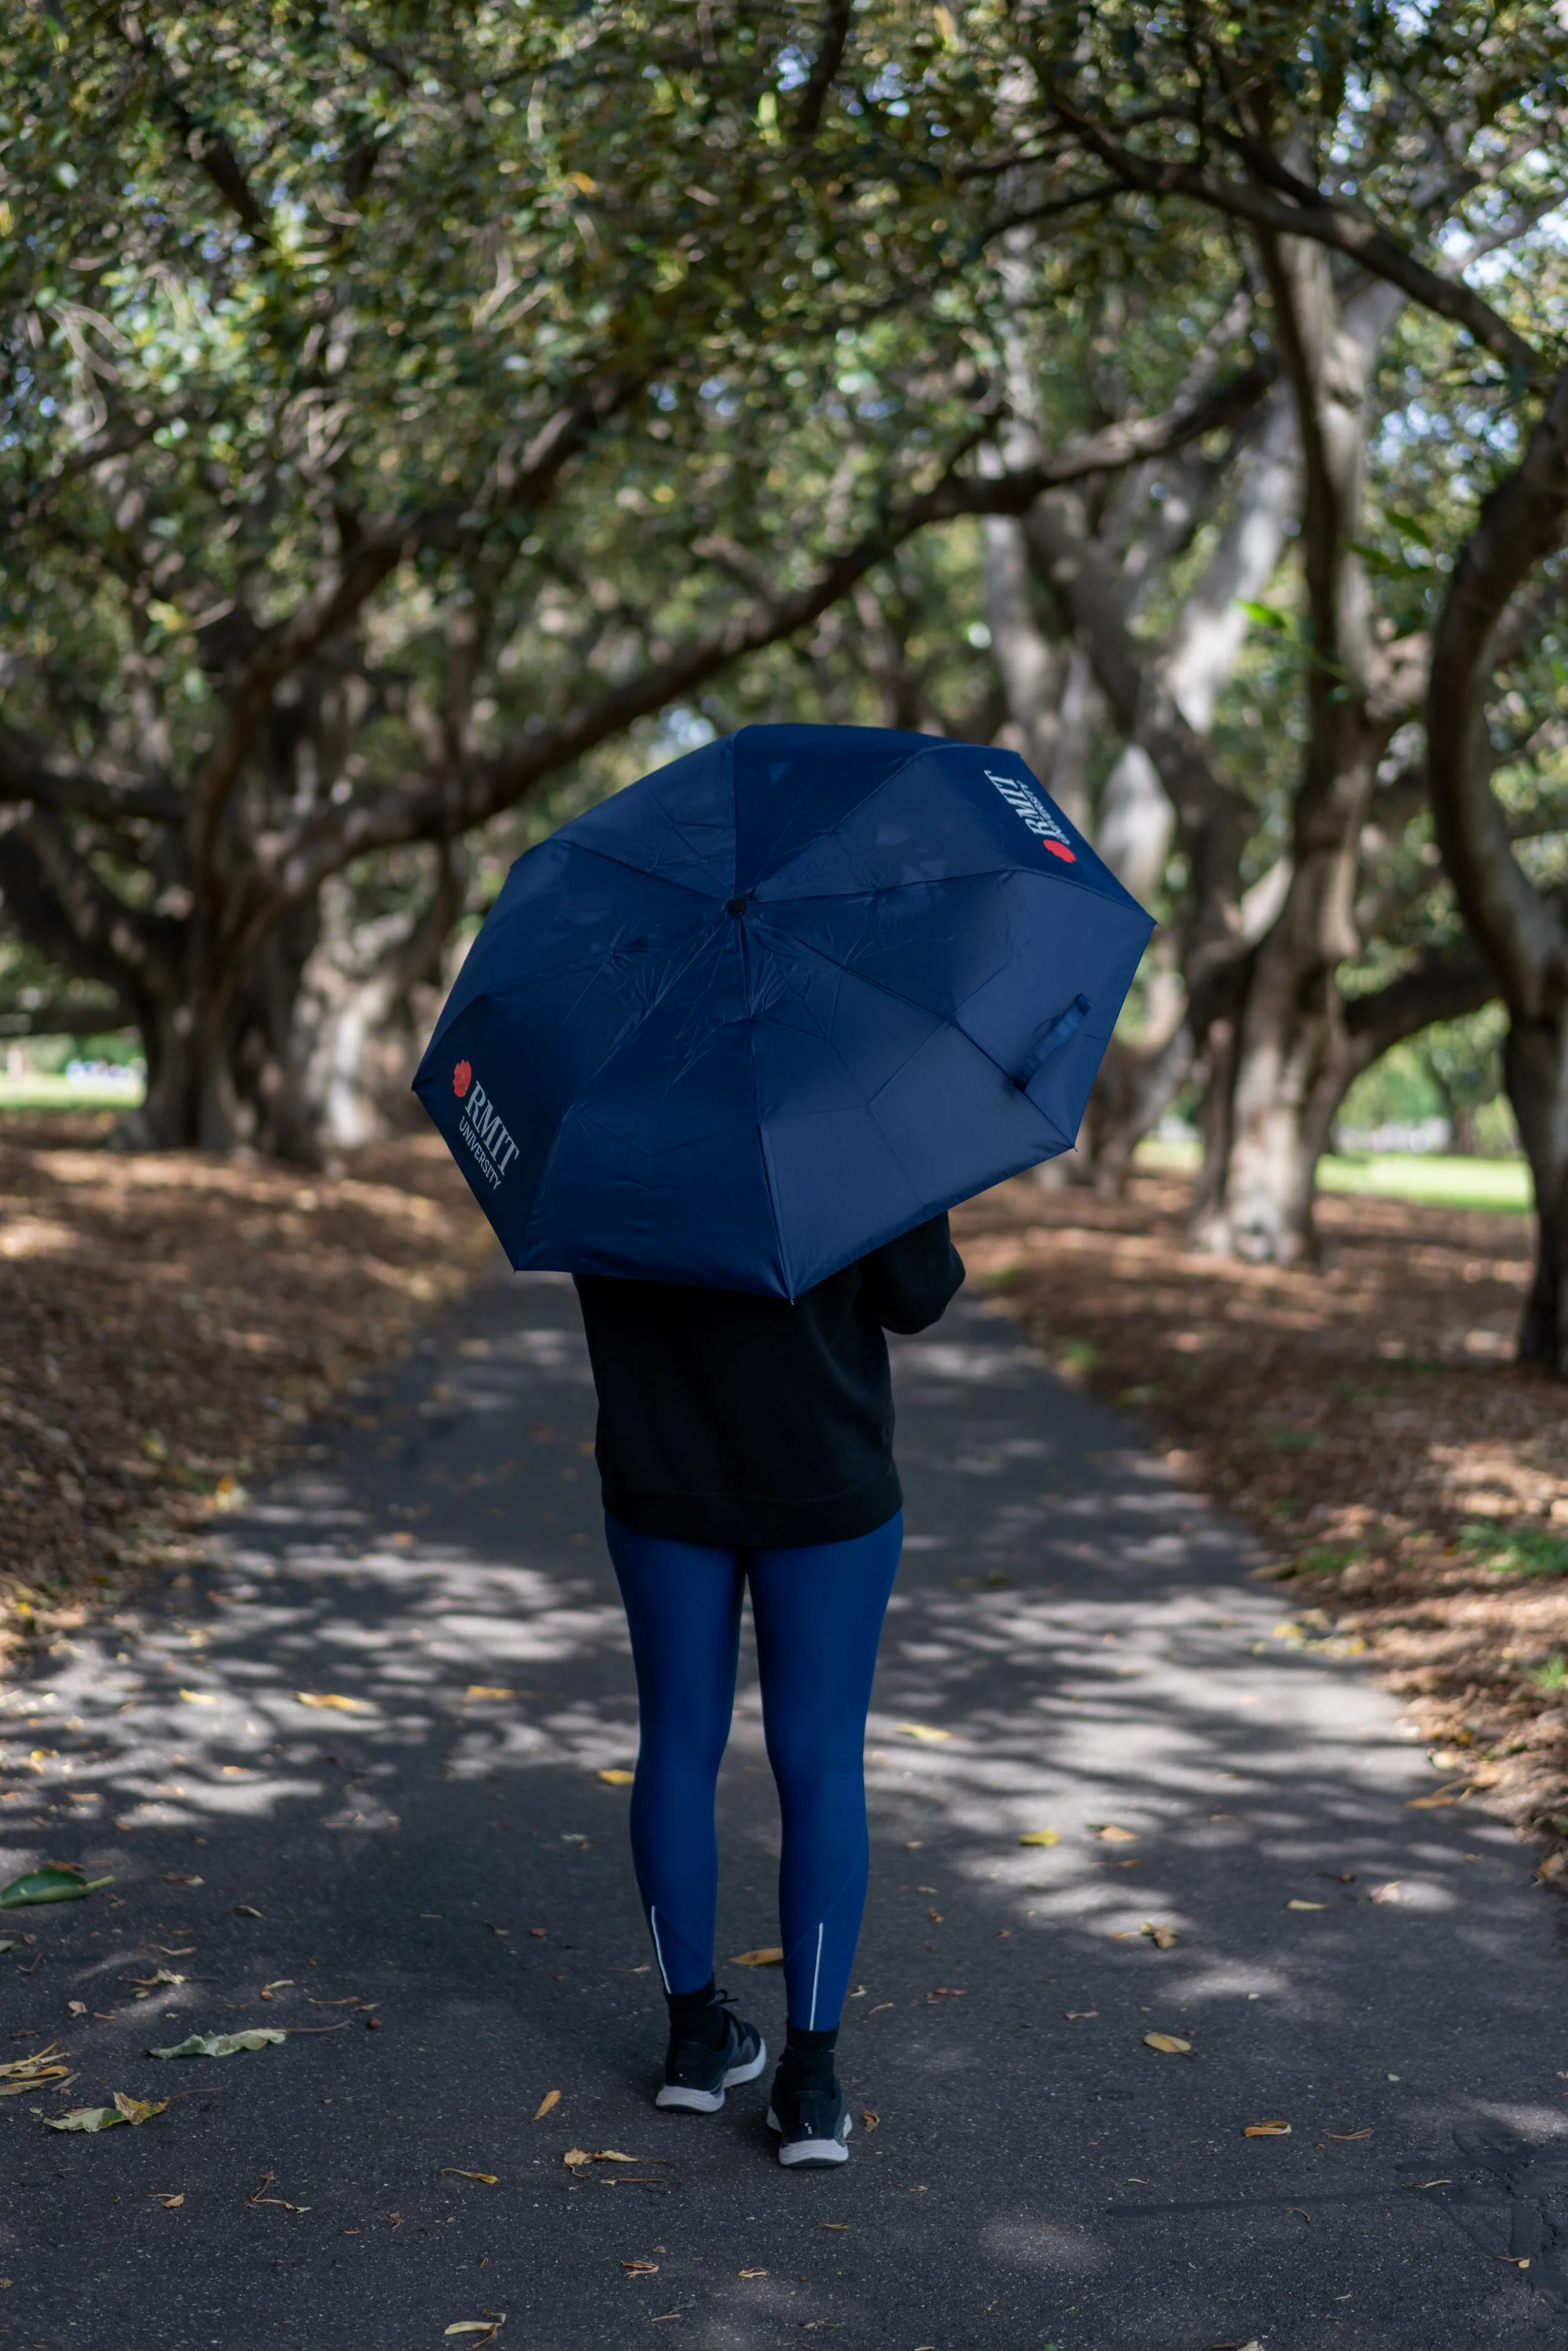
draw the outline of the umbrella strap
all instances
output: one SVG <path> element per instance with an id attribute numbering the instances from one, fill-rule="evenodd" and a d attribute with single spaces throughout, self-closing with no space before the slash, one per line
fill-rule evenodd
<path id="1" fill-rule="evenodd" d="M 1026 1092 L 1041 1068 L 1077 1031 L 1091 1009 L 1090 999 L 1079 993 L 1069 1007 L 1040 1031 L 1021 1065 L 1011 1076 L 1011 1084 Z"/>

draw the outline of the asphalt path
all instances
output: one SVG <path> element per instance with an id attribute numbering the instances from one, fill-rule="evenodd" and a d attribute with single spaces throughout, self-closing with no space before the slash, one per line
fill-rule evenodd
<path id="1" fill-rule="evenodd" d="M 588 1371 L 570 1285 L 536 1278 L 491 1284 L 305 1445 L 291 1473 L 225 1521 L 214 1564 L 60 1646 L 6 1701 L 0 1868 L 80 1861 L 114 1882 L 84 1901 L 0 1917 L 6 2062 L 57 2043 L 75 2078 L 0 2102 L 0 2344 L 129 2351 L 483 2345 L 569 2351 L 662 2338 L 701 2351 L 762 2351 L 814 2341 L 890 2351 L 1353 2351 L 1562 2345 L 1568 2322 L 1568 2053 L 1562 1898 L 1531 1885 L 1529 1851 L 1467 1803 L 1411 1806 L 1442 1782 L 1361 1667 L 1293 1646 L 1245 1538 L 1171 1484 L 1129 1423 L 1057 1384 L 1010 1322 L 970 1298 L 897 1356 L 909 1545 L 887 1627 L 868 1741 L 874 1874 L 840 2058 L 857 2120 L 850 2164 L 833 2174 L 781 2171 L 764 2124 L 767 2076 L 706 2120 L 653 2110 L 664 2019 L 624 1846 L 625 1774 L 637 1745 L 631 1666 L 598 1524 Z M 777 1818 L 748 1660 L 721 1787 L 721 1977 L 776 2043 L 783 2022 L 779 1971 L 729 1958 L 773 1943 Z M 121 2094 L 173 2102 L 141 2126 L 57 2135 L 45 2118 Z M 290 2035 L 253 2053 L 159 2061 L 149 2047 L 264 2025 Z"/>

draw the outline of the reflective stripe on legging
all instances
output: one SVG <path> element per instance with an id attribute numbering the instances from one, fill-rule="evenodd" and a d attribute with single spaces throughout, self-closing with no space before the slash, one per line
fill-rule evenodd
<path id="1" fill-rule="evenodd" d="M 713 1976 L 717 1869 L 713 1797 L 732 1715 L 742 1597 L 749 1585 L 756 1627 L 767 1750 L 779 1792 L 782 1827 L 779 1907 L 789 2022 L 810 2029 L 828 2029 L 839 2022 L 863 1909 L 869 1859 L 863 1787 L 863 1743 L 878 1640 L 902 1546 L 902 1516 L 850 1542 L 744 1552 L 639 1535 L 607 1518 L 607 1539 L 627 1612 L 639 1690 L 642 1740 L 631 1811 L 632 1852 L 665 1990 L 695 1991 Z"/>

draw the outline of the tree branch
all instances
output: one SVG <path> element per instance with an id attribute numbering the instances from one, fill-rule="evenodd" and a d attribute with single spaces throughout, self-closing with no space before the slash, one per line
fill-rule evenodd
<path id="1" fill-rule="evenodd" d="M 1466 329 L 1479 344 L 1532 379 L 1541 377 L 1547 365 L 1541 353 L 1461 280 L 1446 278 L 1411 255 L 1396 239 L 1350 206 L 1299 183 L 1303 193 L 1288 197 L 1257 184 L 1212 173 L 1195 163 L 1155 162 L 1124 147 L 1063 99 L 1052 97 L 1055 113 L 1125 185 L 1153 195 L 1184 195 L 1231 217 L 1276 233 L 1307 238 L 1346 255 L 1368 272 L 1393 284 L 1430 312 Z"/>
<path id="2" fill-rule="evenodd" d="M 793 138 L 801 145 L 810 143 L 819 129 L 824 106 L 841 62 L 853 12 L 853 0 L 828 0 L 821 37 L 796 117 Z"/>
<path id="3" fill-rule="evenodd" d="M 1487 726 L 1486 696 L 1504 615 L 1531 568 L 1560 547 L 1568 534 L 1568 374 L 1559 376 L 1519 466 L 1486 497 L 1475 529 L 1455 565 L 1434 645 L 1427 717 L 1431 799 L 1438 844 L 1469 926 L 1499 973 L 1511 1008 L 1538 1018 L 1568 981 L 1568 941 L 1547 904 L 1512 855 L 1506 816 L 1491 788 L 1492 754 Z"/>
<path id="4" fill-rule="evenodd" d="M 184 795 L 170 781 L 135 777 L 100 763 L 75 763 L 33 747 L 10 729 L 0 729 L 0 802 L 26 803 L 110 818 L 141 816 L 163 822 L 180 822 L 185 809 Z"/>

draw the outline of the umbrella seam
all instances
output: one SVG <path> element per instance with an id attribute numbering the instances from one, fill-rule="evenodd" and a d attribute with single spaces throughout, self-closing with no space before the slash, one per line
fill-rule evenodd
<path id="1" fill-rule="evenodd" d="M 954 1018 L 936 1012 L 873 977 L 855 969 L 779 925 L 779 935 L 802 952 L 814 956 L 830 969 L 876 990 L 907 1008 L 922 1014 L 940 1025 L 951 1028 L 1010 1085 L 1011 1072 Z M 1021 1096 L 1057 1136 L 1061 1131 L 1026 1092 Z M 1064 1150 L 1073 1147 L 1071 1140 L 1062 1144 Z"/>
<path id="2" fill-rule="evenodd" d="M 758 1018 L 751 1013 L 749 1003 L 751 975 L 749 960 L 750 946 L 745 925 L 740 925 L 742 954 L 747 997 L 747 1050 L 753 1097 L 753 1113 L 766 1194 L 773 1232 L 776 1261 L 785 1285 L 786 1295 L 793 1303 L 796 1293 L 791 1286 L 793 1271 L 788 1261 L 779 1217 L 775 1180 L 766 1126 L 760 1113 L 757 1057 Z"/>

